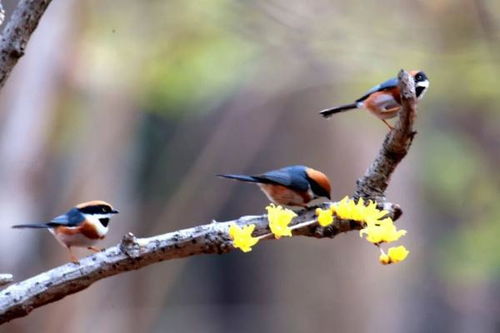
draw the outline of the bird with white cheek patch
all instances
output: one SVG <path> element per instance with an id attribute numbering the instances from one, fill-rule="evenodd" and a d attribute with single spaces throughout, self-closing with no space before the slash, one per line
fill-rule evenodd
<path id="1" fill-rule="evenodd" d="M 394 128 L 385 120 L 396 117 L 401 108 L 401 101 L 397 78 L 392 78 L 380 84 L 375 86 L 369 90 L 361 97 L 352 103 L 331 108 L 320 111 L 320 113 L 323 117 L 328 118 L 337 113 L 355 109 L 366 109 L 380 119 L 392 130 Z M 413 77 L 415 84 L 415 90 L 417 101 L 420 101 L 429 87 L 429 79 L 423 71 L 417 70 L 412 70 L 409 74 Z"/>
<path id="2" fill-rule="evenodd" d="M 64 214 L 57 216 L 47 223 L 30 224 L 14 225 L 13 228 L 29 228 L 48 229 L 61 244 L 68 249 L 71 262 L 78 263 L 77 258 L 73 255 L 71 247 L 84 247 L 95 252 L 101 251 L 93 245 L 98 241 L 105 238 L 108 231 L 110 219 L 113 215 L 119 213 L 111 205 L 103 201 L 96 200 L 79 204 Z"/>

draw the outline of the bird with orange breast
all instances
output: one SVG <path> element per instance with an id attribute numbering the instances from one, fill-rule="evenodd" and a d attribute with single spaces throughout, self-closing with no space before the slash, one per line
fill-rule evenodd
<path id="1" fill-rule="evenodd" d="M 322 197 L 330 199 L 331 185 L 329 179 L 324 173 L 303 165 L 295 165 L 286 167 L 261 174 L 252 176 L 232 174 L 221 174 L 217 176 L 247 182 L 256 183 L 270 200 L 274 203 L 282 205 L 306 207 L 311 200 Z"/>
<path id="2" fill-rule="evenodd" d="M 104 239 L 108 231 L 110 219 L 113 215 L 119 213 L 111 205 L 103 201 L 96 200 L 79 204 L 64 214 L 57 216 L 47 223 L 30 224 L 14 225 L 13 228 L 29 228 L 48 229 L 61 244 L 68 249 L 71 261 L 77 263 L 77 258 L 73 255 L 71 247 L 85 247 L 95 252 L 101 251 L 93 246 L 99 240 Z"/>
<path id="3" fill-rule="evenodd" d="M 319 111 L 321 115 L 326 118 L 331 117 L 333 114 L 354 109 L 366 109 L 379 118 L 392 130 L 394 128 L 385 120 L 395 117 L 401 108 L 401 101 L 397 78 L 392 78 L 368 90 L 366 94 L 356 100 L 355 102 Z M 428 88 L 430 83 L 424 71 L 414 70 L 409 73 L 414 78 L 415 84 L 415 89 L 417 100 L 421 100 Z"/>

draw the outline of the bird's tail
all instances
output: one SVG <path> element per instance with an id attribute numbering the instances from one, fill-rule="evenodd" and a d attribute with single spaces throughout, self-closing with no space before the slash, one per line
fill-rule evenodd
<path id="1" fill-rule="evenodd" d="M 333 115 L 333 114 L 357 108 L 358 107 L 358 103 L 356 102 L 348 104 L 347 104 L 332 108 L 327 109 L 320 111 L 320 113 L 323 117 L 327 118 Z"/>
<path id="2" fill-rule="evenodd" d="M 42 223 L 38 224 L 25 224 L 15 225 L 11 227 L 13 228 L 31 228 L 42 229 L 53 228 L 55 225 L 52 223 Z"/>
<path id="3" fill-rule="evenodd" d="M 256 178 L 251 176 L 244 175 L 228 174 L 218 174 L 217 176 L 225 178 L 248 182 L 258 182 L 260 181 Z"/>

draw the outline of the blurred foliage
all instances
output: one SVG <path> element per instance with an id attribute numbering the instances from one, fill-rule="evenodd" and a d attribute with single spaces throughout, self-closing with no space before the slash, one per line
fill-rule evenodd
<path id="1" fill-rule="evenodd" d="M 458 284 L 482 282 L 486 279 L 496 279 L 500 277 L 500 254 L 497 235 L 500 231 L 500 208 L 497 203 L 499 196 L 499 185 L 498 173 L 490 167 L 487 154 L 474 139 L 467 136 L 462 133 L 443 130 L 425 137 L 426 145 L 428 149 L 426 153 L 427 158 L 424 162 L 425 180 L 428 205 L 432 207 L 443 217 L 448 215 L 452 222 L 445 226 L 446 234 L 440 247 L 440 254 L 435 262 L 442 265 L 441 271 L 448 281 L 453 281 Z M 446 221 L 435 221 L 435 223 L 446 223 Z"/>
<path id="2" fill-rule="evenodd" d="M 481 163 L 483 159 L 481 150 L 460 133 L 455 133 L 444 131 L 431 133 L 423 139 L 427 148 L 426 152 L 427 158 L 423 161 L 423 165 L 425 174 L 426 189 L 430 195 L 431 204 L 441 207 L 445 207 L 460 210 L 466 204 L 473 203 L 469 210 L 471 217 L 477 213 L 475 209 L 479 203 L 476 188 L 481 188 L 482 183 L 489 181 L 482 176 L 488 171 L 484 163 Z"/>
<path id="3" fill-rule="evenodd" d="M 179 39 L 160 47 L 151 59 L 147 60 L 143 70 L 143 86 L 145 90 L 142 103 L 146 109 L 156 111 L 168 111 L 181 114 L 188 110 L 209 110 L 216 103 L 233 93 L 235 87 L 248 72 L 248 59 L 252 49 L 250 45 L 226 36 L 209 35 L 195 36 L 185 32 L 187 36 L 183 33 L 178 35 Z M 214 96 L 218 97 L 214 101 Z"/>
<path id="4" fill-rule="evenodd" d="M 500 253 L 498 243 L 498 236 L 500 233 L 500 209 L 488 209 L 464 221 L 464 227 L 452 233 L 447 237 L 445 237 L 439 254 L 436 258 L 436 262 L 442 265 L 442 272 L 446 280 L 459 286 L 468 285 L 478 285 L 484 283 L 490 283 L 500 278 Z"/>
<path id="5" fill-rule="evenodd" d="M 88 31 L 88 50 L 93 68 L 101 68 L 99 75 L 102 80 L 103 73 L 112 71 L 110 79 L 114 80 L 115 75 L 134 81 L 138 101 L 143 109 L 156 112 L 162 112 L 175 116 L 184 115 L 188 112 L 209 110 L 233 93 L 238 84 L 253 72 L 255 57 L 258 47 L 256 43 L 244 38 L 236 31 L 231 30 L 231 25 L 237 24 L 238 18 L 231 15 L 237 5 L 226 0 L 216 1 L 150 1 L 146 7 L 127 1 L 127 6 L 119 14 L 111 7 L 104 6 L 104 10 L 98 15 L 92 16 L 95 21 Z M 140 21 L 139 27 L 129 23 Z M 124 76 L 134 74 L 129 78 Z"/>

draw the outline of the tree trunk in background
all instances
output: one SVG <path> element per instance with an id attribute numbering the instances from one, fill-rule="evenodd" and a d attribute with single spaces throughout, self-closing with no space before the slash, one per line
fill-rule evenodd
<path id="1" fill-rule="evenodd" d="M 8 81 L 2 94 L 2 121 L 0 155 L 1 162 L 0 177 L 2 185 L 0 189 L 0 218 L 6 230 L 10 225 L 34 222 L 39 222 L 46 196 L 37 187 L 38 180 L 44 177 L 47 145 L 56 112 L 59 84 L 58 75 L 64 68 L 65 54 L 60 51 L 62 44 L 66 50 L 71 47 L 70 43 L 73 39 L 74 26 L 71 17 L 75 1 L 68 0 L 63 2 L 53 4 L 48 10 L 28 46 L 26 54 L 20 61 L 12 76 Z M 14 269 L 13 264 L 21 262 L 33 262 L 27 259 L 37 255 L 36 244 L 36 233 L 16 230 L 0 233 L 0 249 L 2 253 L 9 253 L 9 256 L 2 256 L 2 270 L 9 271 Z M 32 272 L 32 266 L 24 270 Z"/>

